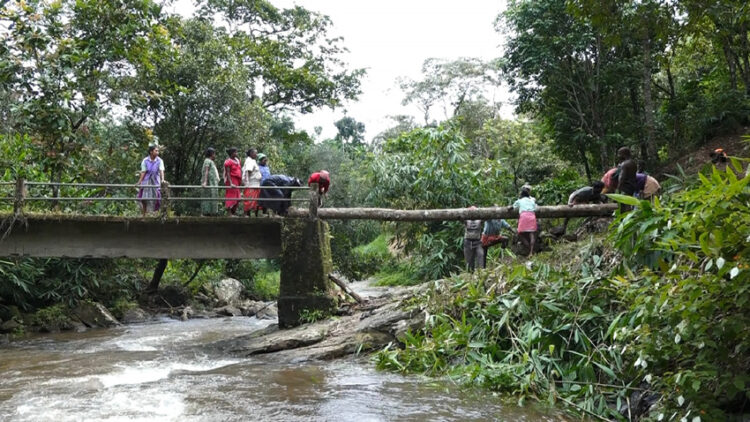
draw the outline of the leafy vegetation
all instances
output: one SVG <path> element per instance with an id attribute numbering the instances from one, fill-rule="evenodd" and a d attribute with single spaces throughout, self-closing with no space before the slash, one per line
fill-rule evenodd
<path id="1" fill-rule="evenodd" d="M 750 373 L 748 326 L 750 236 L 749 177 L 739 179 L 731 168 L 724 173 L 715 169 L 707 176 L 699 175 L 700 183 L 664 201 L 638 201 L 628 197 L 616 198 L 639 205 L 633 212 L 621 216 L 614 222 L 608 243 L 593 243 L 582 249 L 581 257 L 561 270 L 558 263 L 538 262 L 532 269 L 524 265 L 504 265 L 474 276 L 466 275 L 435 283 L 419 304 L 429 316 L 425 329 L 407 336 L 402 348 L 390 347 L 376 355 L 379 368 L 436 375 L 448 374 L 462 381 L 525 397 L 562 403 L 576 411 L 607 419 L 681 419 L 724 420 L 744 410 L 749 399 L 746 387 Z"/>

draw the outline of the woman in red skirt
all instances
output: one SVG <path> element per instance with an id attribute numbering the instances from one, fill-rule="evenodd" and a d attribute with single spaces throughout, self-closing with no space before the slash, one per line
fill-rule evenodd
<path id="1" fill-rule="evenodd" d="M 519 211 L 518 227 L 517 231 L 522 241 L 529 249 L 529 257 L 533 256 L 533 254 L 535 247 L 535 236 L 537 229 L 537 223 L 535 215 L 536 204 L 535 199 L 531 197 L 530 193 L 527 189 L 523 189 L 518 200 L 514 202 L 513 207 Z"/>
<path id="2" fill-rule="evenodd" d="M 241 196 L 240 186 L 242 185 L 242 167 L 239 159 L 237 156 L 237 148 L 231 148 L 226 151 L 229 156 L 224 163 L 224 173 L 223 175 L 226 186 L 231 187 L 231 189 L 226 189 L 225 194 L 225 205 L 231 215 L 235 215 L 237 209 L 239 204 L 239 200 Z"/>

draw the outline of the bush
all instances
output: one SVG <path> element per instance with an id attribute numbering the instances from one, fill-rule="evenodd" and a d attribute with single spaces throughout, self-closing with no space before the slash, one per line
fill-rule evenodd
<path id="1" fill-rule="evenodd" d="M 277 299 L 279 295 L 280 283 L 280 271 L 267 272 L 264 271 L 257 274 L 247 292 L 252 296 L 265 301 Z"/>
<path id="2" fill-rule="evenodd" d="M 31 323 L 40 327 L 41 331 L 56 332 L 62 329 L 69 329 L 72 325 L 72 321 L 69 315 L 69 308 L 64 305 L 56 305 L 38 310 L 32 318 Z"/>
<path id="3" fill-rule="evenodd" d="M 726 420 L 748 408 L 750 373 L 750 211 L 749 177 L 739 180 L 730 168 L 726 173 L 713 170 L 709 177 L 699 175 L 700 183 L 662 203 L 658 199 L 653 203 L 615 195 L 616 199 L 639 206 L 613 223 L 610 242 L 620 249 L 622 256 L 596 244 L 585 248 L 581 259 L 539 265 L 534 271 L 523 265 L 505 266 L 437 283 L 416 305 L 424 308 L 429 317 L 424 329 L 405 336 L 403 349 L 389 347 L 376 356 L 379 368 L 436 375 L 449 374 L 465 382 L 526 397 L 563 403 L 576 411 L 606 419 L 647 418 L 653 420 Z"/>

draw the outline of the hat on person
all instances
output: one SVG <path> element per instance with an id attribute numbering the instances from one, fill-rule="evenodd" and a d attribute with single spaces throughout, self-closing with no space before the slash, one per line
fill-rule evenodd
<path id="1" fill-rule="evenodd" d="M 257 161 L 259 162 L 268 157 L 265 154 L 261 153 L 260 152 L 257 156 Z"/>
<path id="2" fill-rule="evenodd" d="M 328 171 L 326 170 L 322 170 L 318 173 L 327 180 L 331 179 L 330 178 L 330 175 Z"/>

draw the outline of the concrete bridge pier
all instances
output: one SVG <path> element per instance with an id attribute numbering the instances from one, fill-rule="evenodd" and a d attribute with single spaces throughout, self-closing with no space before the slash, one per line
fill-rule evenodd
<path id="1" fill-rule="evenodd" d="M 332 264 L 329 229 L 327 223 L 318 219 L 285 219 L 282 224 L 281 243 L 281 270 L 280 291 L 278 300 L 279 322 L 279 328 L 287 328 L 299 325 L 304 314 L 318 311 L 327 316 L 336 306 L 332 284 L 328 279 L 328 275 L 332 272 Z"/>

